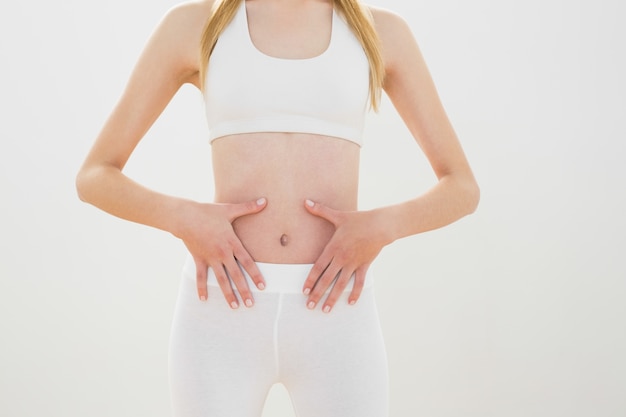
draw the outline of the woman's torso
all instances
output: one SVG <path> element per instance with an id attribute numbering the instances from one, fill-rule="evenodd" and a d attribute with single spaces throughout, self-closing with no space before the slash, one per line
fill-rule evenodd
<path id="1" fill-rule="evenodd" d="M 262 212 L 237 219 L 233 224 L 236 233 L 253 258 L 259 262 L 282 263 L 314 263 L 333 233 L 335 227 L 326 220 L 311 214 L 305 209 L 305 200 L 309 199 L 337 210 L 355 210 L 357 206 L 359 147 L 353 143 L 336 138 L 296 133 L 257 133 L 220 138 L 213 142 L 212 148 L 215 189 L 215 201 L 221 203 L 233 203 L 249 201 L 263 197 L 267 198 L 267 205 Z"/>
<path id="2" fill-rule="evenodd" d="M 216 203 L 238 203 L 265 197 L 269 203 L 262 212 L 237 219 L 233 224 L 236 233 L 253 258 L 258 262 L 281 263 L 314 263 L 333 233 L 335 227 L 328 221 L 309 213 L 305 208 L 305 200 L 309 199 L 337 210 L 356 210 L 360 147 L 354 138 L 347 140 L 318 132 L 308 133 L 244 132 L 219 137 L 212 141 L 212 150 Z M 309 4 L 309 9 L 284 9 L 273 15 L 267 3 L 256 0 L 244 3 L 237 30 L 229 32 L 228 42 L 233 43 L 249 41 L 251 45 L 219 45 L 220 39 L 209 62 L 207 94 L 216 93 L 223 82 L 229 71 L 241 70 L 247 56 L 241 50 L 246 50 L 252 60 L 245 69 L 249 74 L 245 80 L 241 79 L 223 96 L 226 102 L 228 92 L 239 89 L 243 105 L 257 99 L 254 95 L 244 96 L 263 82 L 290 81 L 290 71 L 302 75 L 302 71 L 316 71 L 310 74 L 311 82 L 291 100 L 315 100 L 320 114 L 335 104 L 328 91 L 320 103 L 319 91 L 330 86 L 342 94 L 335 101 L 347 95 L 341 89 L 357 81 L 358 103 L 367 101 L 367 62 L 358 45 L 357 57 L 349 58 L 354 52 L 354 38 L 345 43 L 346 27 L 339 27 L 336 18 L 331 26 L 332 2 Z M 352 64 L 344 59 L 356 61 L 357 73 L 340 73 L 340 69 Z M 218 101 L 215 106 L 206 107 L 211 130 L 211 109 L 222 110 Z M 232 54 L 238 54 L 235 60 L 236 68 L 227 67 Z M 241 91 L 241 82 L 254 80 Z M 342 103 L 337 112 L 352 105 Z M 305 85 L 293 84 L 292 90 Z M 314 87 L 315 82 L 328 82 Z M 263 77 L 253 79 L 264 71 Z"/>

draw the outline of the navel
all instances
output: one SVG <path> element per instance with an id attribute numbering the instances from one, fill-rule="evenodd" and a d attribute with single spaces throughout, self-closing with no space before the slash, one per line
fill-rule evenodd
<path id="1" fill-rule="evenodd" d="M 280 243 L 283 247 L 287 246 L 288 242 L 288 236 L 286 234 L 282 234 L 280 238 Z"/>

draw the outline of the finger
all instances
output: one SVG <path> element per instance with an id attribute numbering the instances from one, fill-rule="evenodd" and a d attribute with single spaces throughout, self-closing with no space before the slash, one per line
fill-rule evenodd
<path id="1" fill-rule="evenodd" d="M 194 262 L 196 266 L 196 280 L 197 290 L 198 296 L 201 301 L 206 301 L 208 297 L 207 282 L 207 278 L 208 266 L 204 262 L 194 258 Z"/>
<path id="2" fill-rule="evenodd" d="M 266 285 L 265 281 L 258 268 L 256 263 L 254 262 L 252 258 L 242 245 L 240 248 L 235 248 L 234 254 L 237 260 L 241 266 L 248 274 L 258 289 L 263 290 L 265 289 Z"/>
<path id="3" fill-rule="evenodd" d="M 339 216 L 340 212 L 332 209 L 319 203 L 314 202 L 308 199 L 305 202 L 305 207 L 310 213 L 314 215 L 322 218 L 337 226 L 339 220 Z"/>
<path id="4" fill-rule="evenodd" d="M 308 275 L 303 285 L 303 295 L 309 295 L 311 291 L 324 272 L 332 261 L 332 257 L 326 253 L 330 253 L 325 250 L 320 256 L 313 266 Z"/>
<path id="5" fill-rule="evenodd" d="M 326 313 L 330 312 L 336 302 L 342 294 L 346 287 L 352 276 L 351 269 L 343 268 L 339 276 L 335 282 L 331 291 L 326 300 L 322 309 Z"/>
<path id="6" fill-rule="evenodd" d="M 315 308 L 315 307 L 323 295 L 336 278 L 340 271 L 339 268 L 331 264 L 317 281 L 314 288 L 312 290 L 307 301 L 307 308 L 311 309 Z"/>
<path id="7" fill-rule="evenodd" d="M 229 221 L 231 222 L 240 217 L 247 215 L 256 213 L 264 209 L 267 204 L 267 200 L 264 198 L 260 198 L 254 201 L 250 201 L 243 203 L 233 204 L 229 204 L 227 209 Z"/>
<path id="8" fill-rule="evenodd" d="M 221 263 L 216 266 L 210 266 L 215 274 L 217 280 L 221 290 L 227 302 L 232 309 L 236 309 L 239 305 L 238 300 L 231 286 L 230 280 L 227 275 L 223 265 Z"/>
<path id="9" fill-rule="evenodd" d="M 248 285 L 246 279 L 237 263 L 234 258 L 230 258 L 224 265 L 230 279 L 235 285 L 241 299 L 245 306 L 250 307 L 253 305 L 253 298 Z"/>
<path id="10" fill-rule="evenodd" d="M 348 299 L 348 304 L 353 305 L 356 303 L 360 296 L 364 287 L 365 281 L 366 276 L 369 265 L 365 265 L 355 270 L 355 275 L 353 287 Z"/>

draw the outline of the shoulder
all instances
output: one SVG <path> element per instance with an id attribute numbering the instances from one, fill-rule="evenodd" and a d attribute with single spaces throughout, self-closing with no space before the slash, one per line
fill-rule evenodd
<path id="1" fill-rule="evenodd" d="M 200 1 L 187 1 L 170 8 L 162 17 L 152 36 L 154 47 L 157 53 L 177 67 L 176 72 L 186 74 L 186 81 L 192 81 L 195 73 L 199 70 L 199 54 L 200 42 L 203 30 L 212 10 L 214 0 L 204 0 Z"/>
<path id="2" fill-rule="evenodd" d="M 382 40 L 391 37 L 395 38 L 412 37 L 411 31 L 409 25 L 403 17 L 397 13 L 387 9 L 374 6 L 368 5 L 366 6 L 372 16 L 375 27 Z"/>
<path id="3" fill-rule="evenodd" d="M 374 19 L 376 24 L 396 24 L 405 22 L 404 18 L 397 13 L 388 9 L 381 7 L 375 6 L 368 4 L 364 4 L 364 8 L 368 9 Z"/>
<path id="4" fill-rule="evenodd" d="M 160 26 L 172 35 L 177 35 L 180 37 L 189 37 L 194 36 L 199 37 L 211 12 L 215 0 L 201 0 L 199 1 L 188 1 L 178 4 L 167 11 L 161 21 Z"/>
<path id="5" fill-rule="evenodd" d="M 381 50 L 386 67 L 389 68 L 393 67 L 396 60 L 401 59 L 404 48 L 409 47 L 410 48 L 416 46 L 415 39 L 408 23 L 402 16 L 397 13 L 387 9 L 375 6 L 367 5 L 367 7 L 371 13 L 375 28 L 379 37 L 381 45 Z"/>
<path id="6" fill-rule="evenodd" d="M 209 16 L 213 7 L 216 2 L 215 0 L 191 0 L 182 2 L 172 7 L 167 11 L 165 16 L 175 20 L 180 18 L 180 22 L 191 23 L 195 23 L 206 20 Z"/>

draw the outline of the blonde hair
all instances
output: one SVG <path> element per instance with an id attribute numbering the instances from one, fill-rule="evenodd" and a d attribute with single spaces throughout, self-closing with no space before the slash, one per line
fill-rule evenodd
<path id="1" fill-rule="evenodd" d="M 384 78 L 384 66 L 380 50 L 378 36 L 374 28 L 373 19 L 368 8 L 361 5 L 358 0 L 333 0 L 334 5 L 343 15 L 363 48 L 369 63 L 369 80 L 370 104 L 373 109 L 377 111 Z M 201 89 L 203 90 L 210 57 L 219 36 L 232 19 L 243 0 L 215 0 L 212 12 L 206 24 L 201 38 L 200 51 L 200 69 L 199 73 Z"/>

